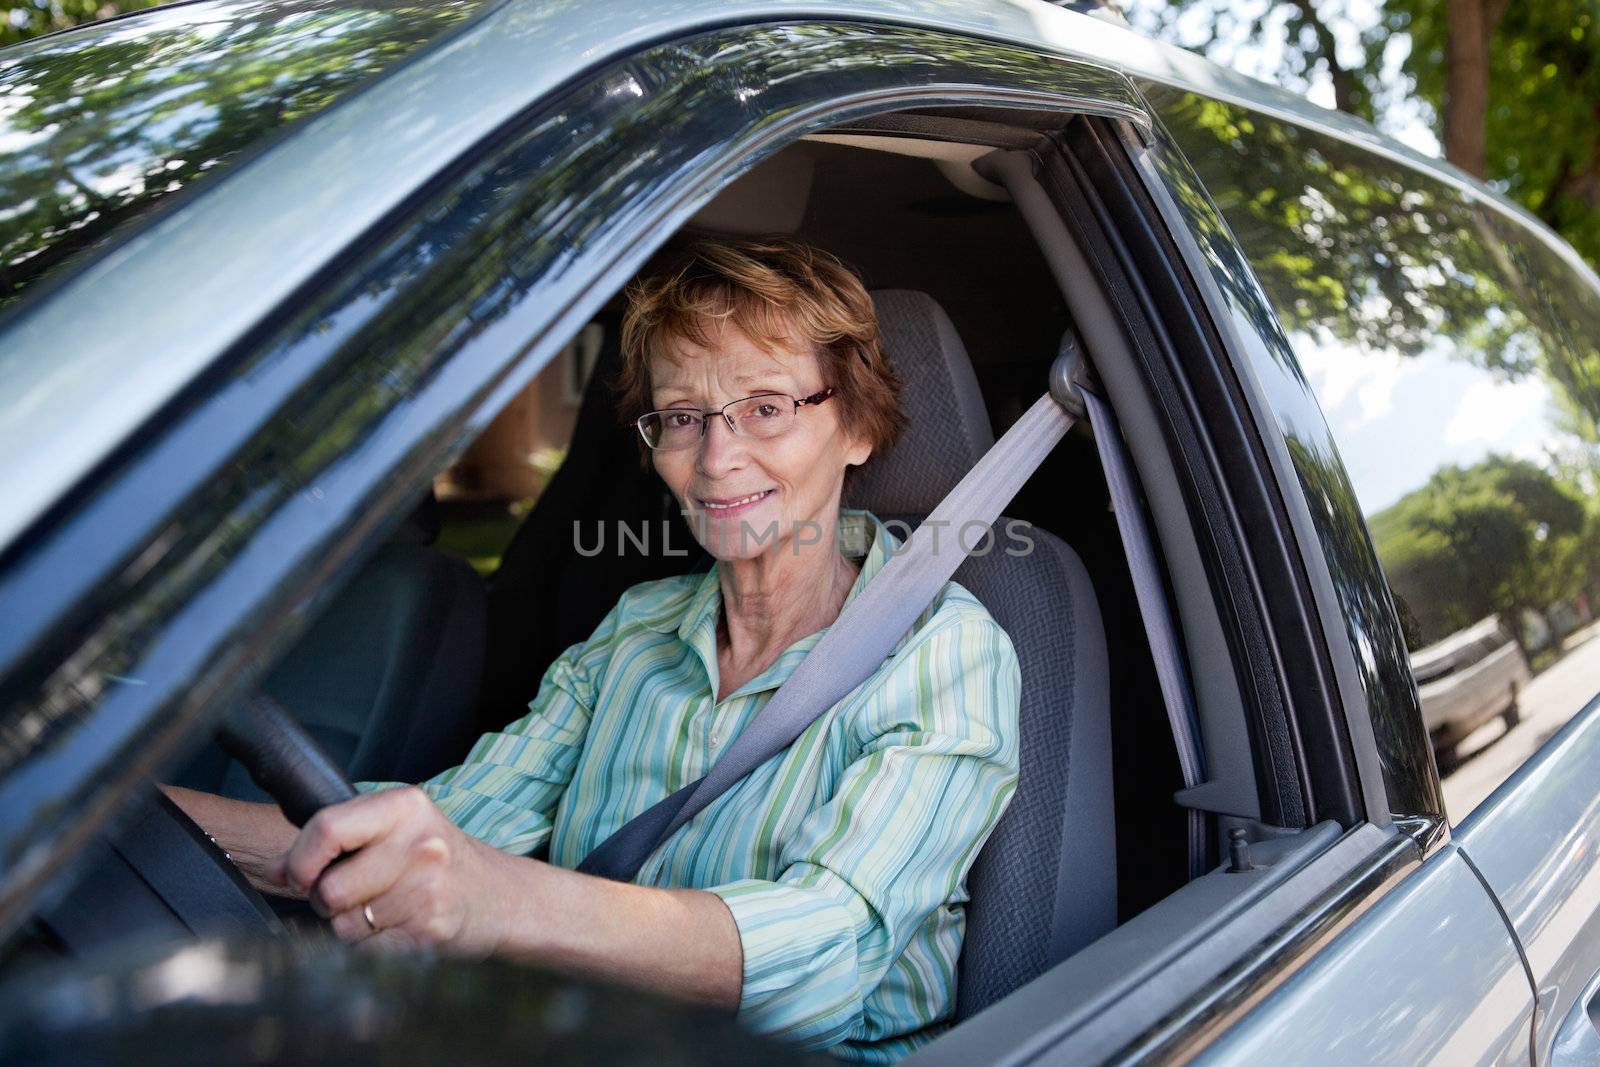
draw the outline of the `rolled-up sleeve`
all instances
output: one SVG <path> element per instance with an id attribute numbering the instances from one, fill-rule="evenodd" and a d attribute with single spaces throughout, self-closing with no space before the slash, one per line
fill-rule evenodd
<path id="1" fill-rule="evenodd" d="M 615 609 L 586 642 L 570 647 L 547 668 L 527 714 L 497 732 L 483 734 L 471 748 L 465 762 L 418 784 L 435 802 L 442 812 L 465 832 L 497 848 L 515 854 L 533 854 L 545 848 L 552 833 L 554 810 L 572 779 L 589 728 L 596 697 L 596 684 L 617 618 Z M 390 787 L 396 783 L 358 783 L 363 791 Z"/>
<path id="2" fill-rule="evenodd" d="M 735 881 L 709 889 L 727 903 L 738 928 L 744 955 L 740 1020 L 746 1027 L 816 1049 L 848 1040 L 871 1041 L 933 1023 L 952 1008 L 967 870 L 1011 798 L 1017 780 L 1020 668 L 1008 637 L 990 617 L 973 610 L 935 627 L 895 654 L 862 708 L 861 751 L 844 770 L 827 802 L 811 812 L 782 844 L 776 877 Z M 913 996 L 886 995 L 873 1013 L 865 1003 L 915 938 L 917 962 L 905 984 L 917 987 Z"/>

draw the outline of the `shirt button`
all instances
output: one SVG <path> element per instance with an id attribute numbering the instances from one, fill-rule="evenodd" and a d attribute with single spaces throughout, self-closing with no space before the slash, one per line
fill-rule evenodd
<path id="1" fill-rule="evenodd" d="M 721 739 L 721 733 L 720 728 L 713 730 L 710 735 L 710 740 L 713 745 L 719 744 Z"/>

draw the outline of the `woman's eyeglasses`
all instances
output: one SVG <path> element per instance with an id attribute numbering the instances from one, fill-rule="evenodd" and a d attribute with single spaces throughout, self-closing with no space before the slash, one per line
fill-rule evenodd
<path id="1" fill-rule="evenodd" d="M 787 394 L 765 393 L 736 400 L 717 410 L 706 411 L 690 408 L 670 408 L 650 412 L 635 420 L 640 434 L 651 449 L 661 451 L 676 450 L 695 446 L 705 434 L 708 419 L 719 414 L 735 435 L 759 439 L 770 439 L 781 435 L 793 426 L 799 407 L 820 404 L 835 395 L 835 390 L 830 387 L 809 396 L 797 399 Z"/>

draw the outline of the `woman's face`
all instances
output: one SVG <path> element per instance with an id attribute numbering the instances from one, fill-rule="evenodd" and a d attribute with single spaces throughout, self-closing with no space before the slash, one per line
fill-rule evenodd
<path id="1" fill-rule="evenodd" d="M 698 540 L 716 559 L 750 559 L 779 546 L 788 552 L 833 529 L 846 467 L 867 460 L 871 445 L 847 432 L 839 420 L 840 406 L 837 395 L 824 403 L 800 407 L 786 433 L 770 440 L 736 436 L 721 417 L 711 417 L 697 446 L 651 453 L 655 468 L 676 498 Z M 813 395 L 834 383 L 824 381 L 820 361 L 814 353 L 798 344 L 769 354 L 732 325 L 711 334 L 708 348 L 680 338 L 674 344 L 676 359 L 658 359 L 650 365 L 654 409 L 678 406 L 712 412 L 735 400 L 761 393 L 782 393 L 798 399 Z"/>

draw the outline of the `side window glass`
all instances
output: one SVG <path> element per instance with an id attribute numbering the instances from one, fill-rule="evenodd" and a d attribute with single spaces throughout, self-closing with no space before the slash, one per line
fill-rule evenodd
<path id="1" fill-rule="evenodd" d="M 1595 615 L 1600 605 L 1600 454 L 1596 428 L 1600 423 L 1600 299 L 1588 275 L 1518 223 L 1454 187 L 1340 141 L 1222 103 L 1188 96 L 1176 99 L 1162 117 L 1221 210 L 1286 330 L 1299 364 L 1333 430 L 1395 600 L 1452 819 L 1464 817 L 1594 695 L 1600 664 Z"/>

